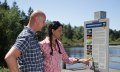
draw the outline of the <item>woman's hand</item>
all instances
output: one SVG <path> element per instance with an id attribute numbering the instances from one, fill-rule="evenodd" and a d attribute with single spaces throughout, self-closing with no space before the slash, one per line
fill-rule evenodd
<path id="1" fill-rule="evenodd" d="M 92 59 L 80 59 L 79 58 L 78 63 L 82 63 L 88 65 L 89 65 L 89 61 Z"/>

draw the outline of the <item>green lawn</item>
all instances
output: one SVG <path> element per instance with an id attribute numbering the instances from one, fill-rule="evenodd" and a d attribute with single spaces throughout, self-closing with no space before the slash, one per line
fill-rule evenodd
<path id="1" fill-rule="evenodd" d="M 0 67 L 0 72 L 8 72 L 10 71 L 6 68 Z"/>

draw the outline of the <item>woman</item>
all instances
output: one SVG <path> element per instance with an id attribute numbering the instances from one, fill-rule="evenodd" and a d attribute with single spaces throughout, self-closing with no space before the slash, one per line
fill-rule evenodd
<path id="1" fill-rule="evenodd" d="M 43 52 L 44 60 L 44 72 L 61 72 L 61 69 L 60 64 L 62 60 L 64 63 L 68 63 L 70 64 L 80 62 L 87 64 L 89 63 L 89 60 L 87 59 L 80 59 L 67 57 L 69 56 L 67 55 L 61 42 L 59 39 L 62 33 L 62 31 L 63 25 L 61 24 L 57 21 L 53 21 L 53 23 L 49 25 L 48 30 L 48 36 L 42 41 L 40 43 L 41 48 Z"/>

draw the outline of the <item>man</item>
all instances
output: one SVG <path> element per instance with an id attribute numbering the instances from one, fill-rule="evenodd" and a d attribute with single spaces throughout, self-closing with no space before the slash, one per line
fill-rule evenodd
<path id="1" fill-rule="evenodd" d="M 19 35 L 17 38 L 15 43 L 6 55 L 5 57 L 5 61 L 6 61 L 8 66 L 10 70 L 10 72 L 43 72 L 43 58 L 41 50 L 39 45 L 38 42 L 36 35 L 36 32 L 41 30 L 46 24 L 45 25 L 46 16 L 42 11 L 36 10 L 38 11 L 35 11 L 31 14 L 30 19 L 28 24 Z"/>

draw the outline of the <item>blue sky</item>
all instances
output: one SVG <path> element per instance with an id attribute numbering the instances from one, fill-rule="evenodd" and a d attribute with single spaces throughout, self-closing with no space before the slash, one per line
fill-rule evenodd
<path id="1" fill-rule="evenodd" d="M 12 6 L 13 1 L 16 1 L 18 6 L 20 10 L 22 10 L 27 14 L 29 7 L 32 7 L 34 11 L 35 10 L 39 10 L 37 9 L 44 11 L 46 15 L 48 20 L 52 20 L 50 21 L 56 20 L 60 21 L 62 23 L 69 24 L 70 22 L 71 26 L 82 26 L 84 25 L 84 21 L 94 20 L 94 12 L 99 11 L 106 11 L 107 13 L 107 18 L 111 19 L 110 20 L 110 28 L 114 30 L 114 29 L 119 30 L 120 30 L 120 24 L 119 26 L 120 22 L 120 0 L 8 0 L 7 1 L 10 6 Z M 0 0 L 2 2 L 4 2 L 4 0 Z"/>

